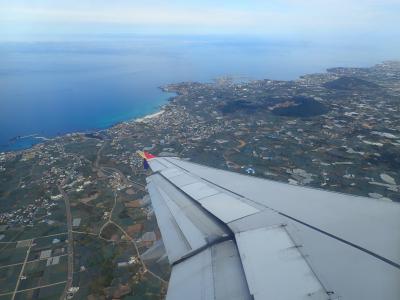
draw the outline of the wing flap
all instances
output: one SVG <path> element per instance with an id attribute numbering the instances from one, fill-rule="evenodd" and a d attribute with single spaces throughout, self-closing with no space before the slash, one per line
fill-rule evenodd
<path id="1" fill-rule="evenodd" d="M 175 220 L 175 219 L 159 192 L 155 185 L 154 185 L 150 179 L 148 182 L 148 191 L 150 195 L 152 203 L 157 219 L 158 224 L 162 235 L 164 240 L 164 244 L 167 252 L 170 263 L 175 261 L 190 251 L 192 250 L 189 243 L 186 239 Z"/>
<path id="2" fill-rule="evenodd" d="M 159 174 L 155 174 L 148 178 L 148 188 L 150 196 L 152 199 L 157 219 L 159 223 L 161 232 L 171 264 L 180 259 L 189 253 L 207 245 L 209 243 L 229 235 L 228 230 L 196 205 L 194 201 L 190 199 L 170 182 L 164 178 Z"/>
<path id="3" fill-rule="evenodd" d="M 189 244 L 192 249 L 196 249 L 201 247 L 205 245 L 206 243 L 205 237 L 195 225 L 189 220 L 184 211 L 182 211 L 174 201 L 162 190 L 159 190 L 166 204 L 170 210 L 172 215 L 173 215 L 178 226 L 182 232 Z"/>
<path id="4" fill-rule="evenodd" d="M 180 167 L 184 170 L 190 170 L 191 175 L 206 179 L 207 181 L 259 204 L 322 230 L 359 246 L 388 259 L 400 265 L 400 204 L 387 202 L 365 197 L 361 197 L 292 185 L 216 169 L 199 165 L 181 160 L 168 158 L 167 160 L 176 167 Z"/>
<path id="5" fill-rule="evenodd" d="M 243 202 L 238 199 L 224 193 L 219 193 L 200 199 L 199 202 L 204 208 L 224 222 L 227 223 L 259 212 L 259 210 Z"/>
<path id="6" fill-rule="evenodd" d="M 168 254 L 171 250 L 173 266 L 167 299 L 267 299 L 383 299 L 398 300 L 400 293 L 400 266 L 395 262 L 400 261 L 400 208 L 397 204 L 379 202 L 372 199 L 295 186 L 219 170 L 171 158 L 151 159 L 152 164 L 158 160 L 156 173 L 151 176 L 149 182 L 149 195 L 156 194 L 154 207 Z M 245 286 L 243 297 L 234 298 L 226 291 L 236 287 L 239 281 Z M 213 255 L 221 246 L 229 243 L 234 245 L 231 255 Z M 172 230 L 176 230 L 174 238 L 168 238 Z M 232 276 L 236 278 L 230 287 L 229 281 Z M 234 263 L 227 257 L 237 257 Z M 172 229 L 162 230 L 163 225 Z M 157 213 L 165 209 L 169 213 Z M 224 291 L 219 285 L 226 286 Z M 153 184 L 157 186 L 155 194 Z M 221 260 L 221 267 L 216 266 Z M 165 167 L 158 171 L 160 165 Z"/>
<path id="7" fill-rule="evenodd" d="M 329 299 L 328 295 L 310 268 L 293 242 L 283 226 L 274 226 L 255 229 L 236 234 L 236 239 L 243 264 L 250 291 L 256 300 L 261 299 L 285 300 L 290 299 Z"/>
<path id="8" fill-rule="evenodd" d="M 187 299 L 196 300 L 209 300 L 218 299 L 241 300 L 251 300 L 244 275 L 241 266 L 240 259 L 233 241 L 227 241 L 214 245 L 174 266 L 173 267 L 168 289 L 167 300 Z"/>

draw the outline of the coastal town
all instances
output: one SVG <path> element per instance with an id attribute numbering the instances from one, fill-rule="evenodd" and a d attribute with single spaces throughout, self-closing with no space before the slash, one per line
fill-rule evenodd
<path id="1" fill-rule="evenodd" d="M 333 68 L 324 73 L 305 75 L 293 81 L 261 80 L 237 82 L 227 77 L 208 83 L 186 82 L 167 85 L 162 90 L 177 94 L 154 115 L 121 123 L 102 131 L 86 133 L 72 133 L 47 140 L 24 151 L 0 153 L 0 300 L 11 299 L 163 299 L 166 293 L 170 271 L 161 236 L 146 189 L 146 177 L 150 171 L 143 168 L 143 162 L 136 152 L 144 150 L 159 156 L 172 156 L 223 169 L 286 183 L 369 197 L 385 201 L 400 202 L 400 73 L 400 62 L 389 61 L 369 68 Z"/>

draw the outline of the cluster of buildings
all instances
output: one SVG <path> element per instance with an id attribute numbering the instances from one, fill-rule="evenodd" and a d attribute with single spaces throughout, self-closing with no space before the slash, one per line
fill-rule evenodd
<path id="1" fill-rule="evenodd" d="M 60 194 L 59 185 L 70 196 L 73 207 L 73 230 L 80 230 L 85 226 L 100 226 L 112 216 L 136 242 L 144 253 L 150 257 L 163 257 L 163 250 L 152 207 L 144 189 L 147 170 L 143 169 L 143 161 L 135 152 L 144 150 L 162 156 L 177 156 L 215 167 L 297 185 L 303 185 L 372 197 L 384 201 L 400 201 L 400 63 L 388 62 L 369 68 L 334 68 L 325 73 L 306 75 L 294 81 L 259 80 L 238 83 L 228 80 L 220 80 L 210 83 L 183 83 L 168 85 L 163 89 L 177 94 L 156 116 L 122 123 L 94 134 L 76 133 L 53 139 L 22 152 L 0 153 L 0 198 L 24 187 L 24 194 L 39 190 L 47 196 L 25 206 L 19 205 L 9 208 L 2 208 L 0 223 L 7 226 L 17 224 L 33 226 L 38 222 L 47 222 L 50 226 L 52 209 L 64 197 Z M 127 267 L 137 264 L 130 252 L 123 260 L 116 261 L 115 266 L 122 274 Z M 115 286 L 110 293 L 131 294 L 131 287 L 124 281 L 123 285 Z M 114 199 L 110 190 L 118 193 L 119 203 L 113 212 Z M 74 215 L 79 208 L 94 212 Z"/>
<path id="2" fill-rule="evenodd" d="M 307 75 L 293 81 L 262 80 L 237 83 L 222 81 L 207 84 L 195 83 L 176 84 L 165 87 L 166 91 L 177 93 L 177 97 L 163 109 L 163 113 L 156 118 L 144 120 L 141 125 L 133 122 L 121 125 L 124 131 L 124 139 L 129 139 L 129 132 L 135 132 L 136 147 L 165 155 L 175 155 L 202 163 L 249 174 L 301 185 L 306 185 L 390 200 L 399 201 L 400 181 L 398 170 L 400 166 L 400 115 L 399 108 L 400 86 L 400 64 L 395 62 L 389 62 L 369 68 L 335 68 L 326 73 Z M 304 110 L 313 111 L 315 102 L 327 108 L 327 112 L 317 113 L 312 116 L 304 117 Z M 290 109 L 290 116 L 277 116 L 273 112 L 276 107 Z M 295 101 L 297 96 L 313 100 L 300 104 Z M 391 178 L 389 183 L 381 178 Z M 296 117 L 296 108 L 300 111 Z"/>
<path id="3" fill-rule="evenodd" d="M 55 222 L 51 218 L 53 208 L 57 206 L 57 202 L 47 199 L 41 198 L 34 200 L 34 202 L 24 207 L 19 208 L 15 210 L 8 210 L 10 211 L 0 213 L 0 224 L 10 226 L 21 226 L 19 225 L 28 226 L 33 226 L 39 222 L 46 222 L 50 224 Z"/>

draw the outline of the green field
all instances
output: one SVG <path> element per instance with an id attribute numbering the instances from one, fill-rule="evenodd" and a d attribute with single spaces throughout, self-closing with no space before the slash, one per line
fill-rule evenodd
<path id="1" fill-rule="evenodd" d="M 24 260 L 26 256 L 27 248 L 25 247 L 17 248 L 13 247 L 7 247 L 6 249 L 2 249 L 0 252 L 0 266 L 11 265 L 11 264 L 22 263 Z"/>
<path id="2" fill-rule="evenodd" d="M 58 284 L 60 285 L 56 285 L 40 289 L 36 289 L 17 293 L 15 300 L 29 300 L 33 299 L 38 300 L 48 300 L 59 299 L 59 298 L 63 291 L 65 287 L 65 284 Z"/>
<path id="3" fill-rule="evenodd" d="M 15 288 L 17 279 L 20 273 L 22 265 L 19 265 L 15 266 L 0 268 L 0 293 L 2 293 L 13 292 Z"/>
<path id="4" fill-rule="evenodd" d="M 21 290 L 33 288 L 38 286 L 42 286 L 67 280 L 67 256 L 61 256 L 58 264 L 54 265 L 47 266 L 47 259 L 42 260 L 38 260 L 31 262 L 27 263 L 24 270 L 24 274 L 26 277 L 26 279 L 21 281 L 19 288 Z"/>

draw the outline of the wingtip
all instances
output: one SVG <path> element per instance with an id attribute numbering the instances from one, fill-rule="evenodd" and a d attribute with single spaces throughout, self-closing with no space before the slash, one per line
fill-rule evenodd
<path id="1" fill-rule="evenodd" d="M 144 159 L 149 160 L 155 158 L 156 158 L 156 156 L 152 154 L 145 151 L 138 151 L 137 153 Z"/>
<path id="2" fill-rule="evenodd" d="M 150 153 L 144 151 L 144 154 L 147 160 L 148 159 L 156 158 L 156 156 Z"/>

